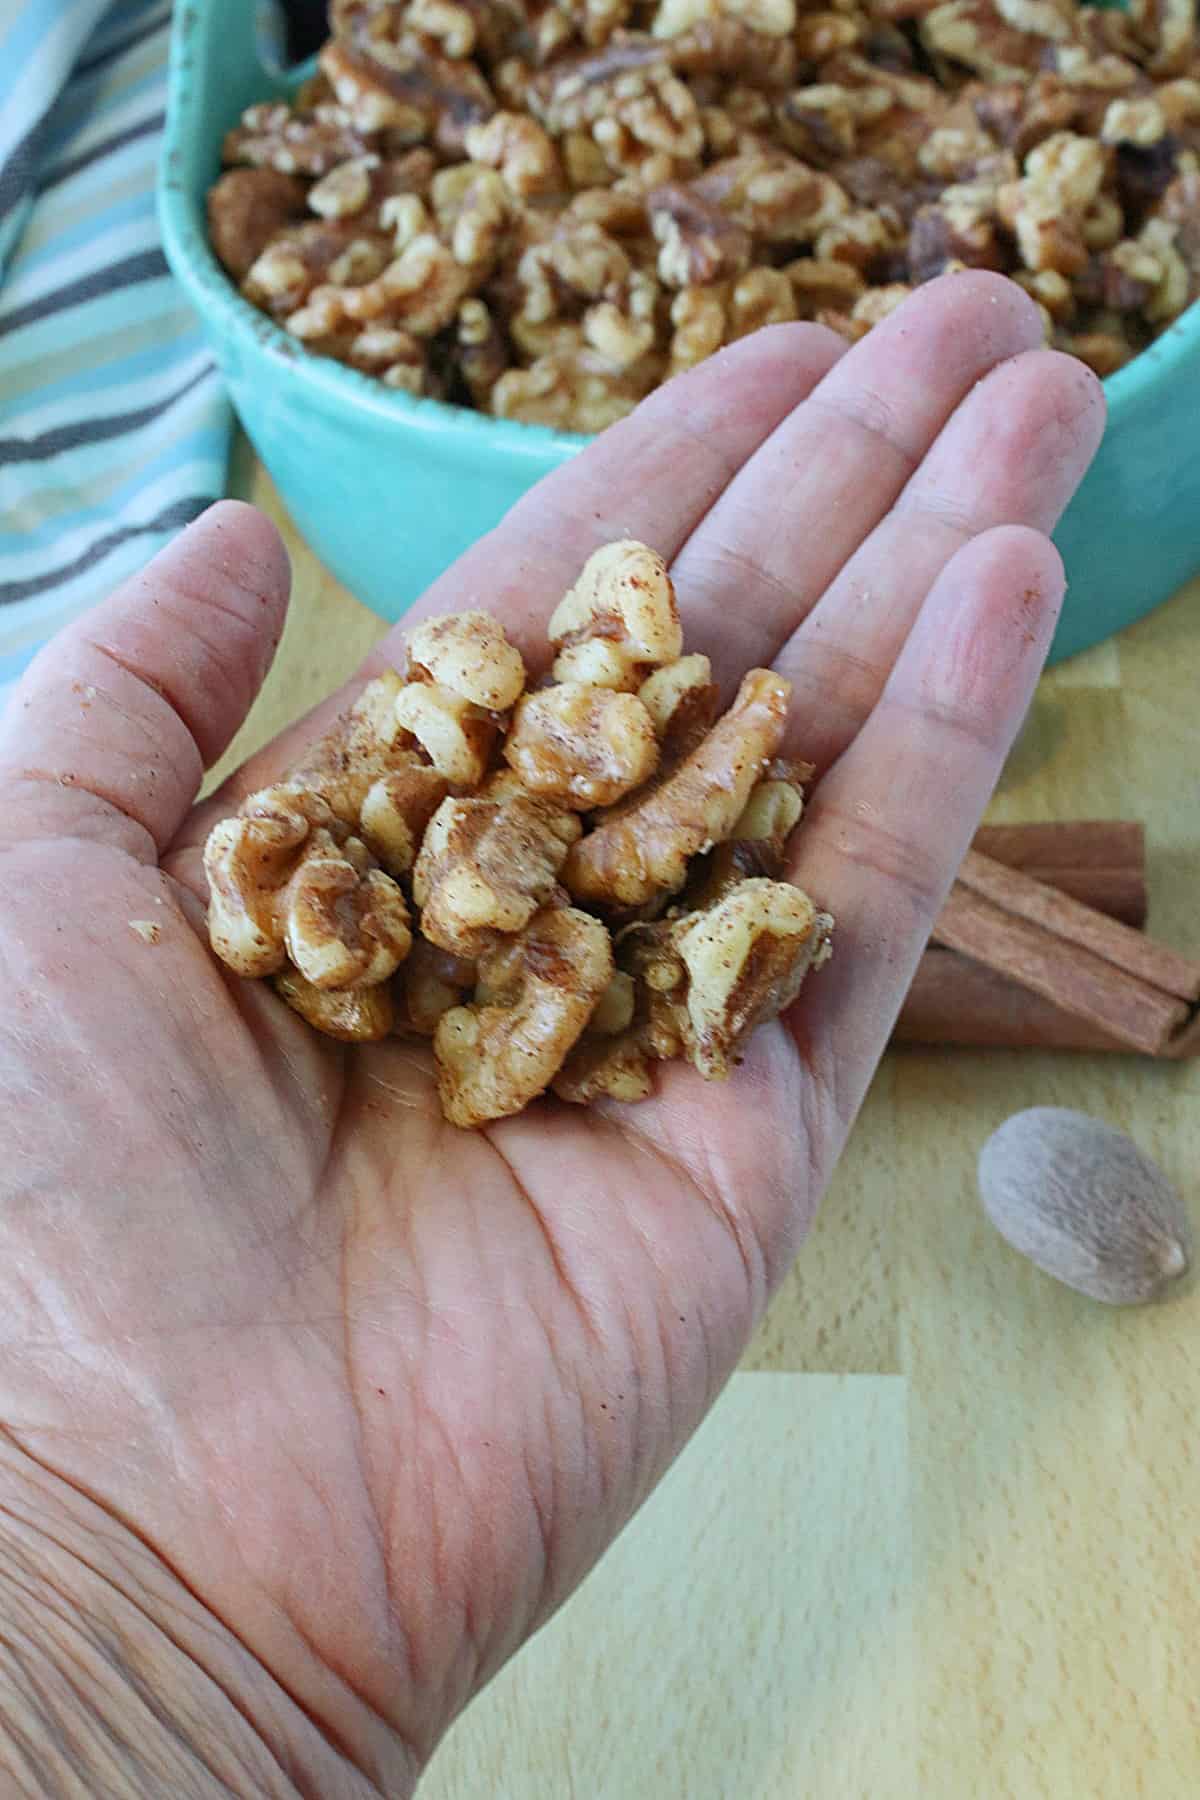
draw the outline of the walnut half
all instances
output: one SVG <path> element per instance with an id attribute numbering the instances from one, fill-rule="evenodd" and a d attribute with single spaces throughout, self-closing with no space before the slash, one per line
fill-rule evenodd
<path id="1" fill-rule="evenodd" d="M 209 933 L 214 949 L 227 965 L 243 976 L 265 976 L 282 970 L 289 961 L 315 988 L 330 989 L 372 986 L 389 978 L 412 944 L 407 909 L 401 889 L 377 866 L 364 844 L 338 827 L 321 802 L 282 786 L 251 797 L 240 817 L 218 823 L 208 838 L 203 859 L 210 886 Z"/>
<path id="2" fill-rule="evenodd" d="M 638 696 L 571 681 L 525 696 L 518 704 L 504 749 L 504 757 L 530 792 L 569 807 L 585 809 L 612 804 L 651 776 L 658 762 L 658 744 L 650 714 Z"/>
<path id="3" fill-rule="evenodd" d="M 832 917 L 818 911 L 806 893 L 790 883 L 753 878 L 737 884 L 716 906 L 679 920 L 671 936 L 686 971 L 684 1043 L 688 1057 L 706 1079 L 725 1079 L 744 1041 L 757 1026 L 780 1015 L 793 1002 L 810 967 L 819 967 L 830 955 Z"/>
<path id="4" fill-rule="evenodd" d="M 621 939 L 617 953 L 633 984 L 633 1021 L 612 1035 L 594 1015 L 553 1086 L 558 1097 L 582 1105 L 602 1098 L 625 1101 L 643 1098 L 652 1090 L 651 1064 L 683 1055 L 708 1080 L 725 1080 L 740 1058 L 745 1041 L 756 1028 L 780 1016 L 794 1002 L 809 971 L 822 965 L 831 953 L 832 917 L 818 910 L 803 891 L 787 882 L 753 877 L 736 883 L 716 902 L 668 921 L 631 928 Z"/>
<path id="5" fill-rule="evenodd" d="M 316 987 L 296 970 L 289 967 L 275 977 L 274 988 L 281 998 L 310 1025 L 324 1035 L 347 1042 L 370 1042 L 382 1040 L 392 1032 L 395 1022 L 395 1009 L 390 987 L 386 983 L 367 988 L 331 991 Z"/>
<path id="6" fill-rule="evenodd" d="M 648 547 L 629 539 L 604 546 L 589 557 L 578 579 L 556 608 L 549 623 L 549 639 L 559 654 L 553 667 L 556 680 L 573 680 L 624 691 L 635 691 L 652 670 L 677 659 L 682 653 L 682 632 L 673 584 L 663 559 Z"/>
<path id="7" fill-rule="evenodd" d="M 689 860 L 730 835 L 764 767 L 780 745 L 786 719 L 791 684 L 768 670 L 752 670 L 745 676 L 732 707 L 666 780 L 581 839 L 567 858 L 563 880 L 573 896 L 588 903 L 618 907 L 641 907 L 658 895 L 676 893 L 685 883 Z"/>
<path id="8" fill-rule="evenodd" d="M 471 1127 L 519 1112 L 551 1084 L 612 978 L 613 962 L 609 934 L 598 921 L 572 908 L 540 912 L 514 942 L 500 947 L 482 960 L 478 975 L 489 998 L 469 1006 L 452 1008 L 439 1019 L 433 1040 L 440 1095 L 446 1117 L 456 1125 Z"/>
<path id="9" fill-rule="evenodd" d="M 519 932 L 551 896 L 565 856 L 581 829 L 575 815 L 526 794 L 508 797 L 447 799 L 430 822 L 413 873 L 413 896 L 421 911 L 421 932 L 432 943 L 461 957 L 474 958 L 493 945 L 498 934 Z"/>

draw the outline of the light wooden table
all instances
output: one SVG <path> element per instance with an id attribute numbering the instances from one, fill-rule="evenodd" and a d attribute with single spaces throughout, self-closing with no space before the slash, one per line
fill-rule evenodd
<path id="1" fill-rule="evenodd" d="M 815 1231 L 724 1397 L 650 1503 L 572 1601 L 474 1705 L 439 1753 L 422 1792 L 430 1800 L 1124 1800 L 1193 1800 L 1200 1794 L 1199 1297 L 1192 1291 L 1156 1309 L 1114 1313 L 1065 1292 L 1013 1255 L 981 1218 L 972 1177 L 979 1144 L 1008 1113 L 1038 1101 L 1080 1106 L 1130 1131 L 1200 1206 L 1200 1063 L 1156 1066 L 1125 1058 L 904 1051 L 885 1058 Z M 995 820 L 1111 815 L 1146 819 L 1154 931 L 1200 954 L 1200 712 L 1200 582 L 1148 620 L 1046 678 L 993 801 Z M 235 483 L 281 523 L 295 559 L 295 600 L 277 665 L 231 762 L 346 678 L 384 628 L 315 562 L 243 449 Z"/>

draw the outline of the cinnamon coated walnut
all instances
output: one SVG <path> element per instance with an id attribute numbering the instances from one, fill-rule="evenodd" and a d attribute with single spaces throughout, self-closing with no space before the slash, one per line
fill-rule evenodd
<path id="1" fill-rule="evenodd" d="M 576 680 L 621 691 L 636 691 L 652 670 L 675 661 L 682 652 L 682 630 L 674 588 L 664 559 L 644 544 L 629 539 L 603 546 L 588 558 L 577 581 L 552 613 L 548 628 L 549 640 L 558 653 L 553 672 L 558 681 Z"/>
<path id="2" fill-rule="evenodd" d="M 682 1008 L 681 1028 L 686 1054 L 703 1075 L 724 1077 L 740 1046 L 761 1020 L 775 1018 L 795 1000 L 807 971 L 828 957 L 832 919 L 816 910 L 808 896 L 792 884 L 760 878 L 744 880 L 711 907 L 677 920 L 672 929 L 672 944 L 684 968 L 683 995 L 673 1003 Z"/>
<path id="3" fill-rule="evenodd" d="M 653 1063 L 683 1056 L 707 1079 L 725 1079 L 752 1028 L 778 1015 L 827 954 L 832 920 L 785 878 L 789 839 L 801 816 L 810 766 L 777 760 L 790 685 L 766 670 L 751 670 L 722 718 L 708 657 L 685 649 L 674 585 L 662 556 L 634 539 L 596 549 L 547 622 L 554 667 L 542 685 L 528 690 L 526 665 L 495 619 L 481 609 L 423 620 L 410 632 L 403 671 L 383 670 L 283 779 L 214 827 L 205 848 L 211 945 L 222 961 L 244 978 L 264 978 L 301 1019 L 331 1038 L 370 1043 L 395 1033 L 432 1043 L 443 1110 L 453 1124 L 472 1127 L 517 1112 L 548 1089 L 569 1100 L 644 1098 L 653 1088 Z"/>
<path id="4" fill-rule="evenodd" d="M 482 612 L 468 612 L 431 620 L 417 630 L 409 644 L 409 680 L 397 693 L 394 705 L 397 723 L 416 740 L 432 765 L 450 783 L 471 787 L 484 778 L 503 715 L 523 689 L 525 673 L 521 658 L 492 619 Z"/>
<path id="5" fill-rule="evenodd" d="M 400 1028 L 411 1035 L 431 1038 L 442 1015 L 470 995 L 476 984 L 476 966 L 474 962 L 437 947 L 418 934 L 399 974 L 398 980 L 402 1001 L 400 1016 Z"/>
<path id="6" fill-rule="evenodd" d="M 665 760 L 673 764 L 689 753 L 705 734 L 716 716 L 719 691 L 712 680 L 710 660 L 704 655 L 693 653 L 664 664 L 647 677 L 638 690 L 638 697 L 649 714 Z"/>
<path id="7" fill-rule="evenodd" d="M 528 368 L 508 368 L 496 381 L 490 393 L 490 409 L 496 416 L 573 432 L 595 434 L 628 415 L 655 384 L 655 373 L 628 374 L 614 367 L 601 353 L 586 346 L 581 333 L 573 334 L 570 345 L 537 356 Z"/>
<path id="8" fill-rule="evenodd" d="M 434 1041 L 440 1099 L 446 1118 L 466 1128 L 520 1112 L 550 1085 L 609 985 L 613 970 L 611 941 L 602 923 L 574 908 L 554 908 L 539 913 L 514 939 L 499 945 L 480 961 L 475 1003 L 446 1010 L 436 1025 Z"/>
<path id="9" fill-rule="evenodd" d="M 376 865 L 362 841 L 337 828 L 332 816 L 322 824 L 323 806 L 285 788 L 267 789 L 248 800 L 241 816 L 216 825 L 206 845 L 205 867 L 210 886 L 209 930 L 212 942 L 224 961 L 240 975 L 261 976 L 278 972 L 290 963 L 314 988 L 329 989 L 373 986 L 392 975 L 412 944 L 407 908 L 401 888 Z"/>
<path id="10" fill-rule="evenodd" d="M 688 908 L 708 907 L 716 903 L 744 879 L 762 877 L 777 879 L 784 875 L 789 838 L 802 817 L 804 783 L 812 777 L 812 765 L 771 762 L 763 779 L 755 786 L 729 837 L 690 869 L 685 899 Z"/>
<path id="11" fill-rule="evenodd" d="M 378 1041 L 390 1035 L 396 1024 L 395 1006 L 390 984 L 380 984 L 367 988 L 332 990 L 317 988 L 292 967 L 275 976 L 274 991 L 307 1023 L 324 1035 L 347 1042 Z"/>
<path id="12" fill-rule="evenodd" d="M 270 166 L 236 167 L 225 172 L 209 194 L 207 205 L 209 230 L 214 252 L 237 281 L 243 281 L 256 261 L 276 235 L 305 216 L 306 188 L 296 177 Z"/>
<path id="13" fill-rule="evenodd" d="M 644 782 L 654 771 L 660 755 L 651 715 L 639 697 L 571 680 L 526 696 L 518 704 L 504 748 L 504 757 L 531 793 L 583 810 L 611 804 Z"/>
<path id="14" fill-rule="evenodd" d="M 446 800 L 431 821 L 413 871 L 413 896 L 421 911 L 421 931 L 430 942 L 461 957 L 476 958 L 502 935 L 520 931 L 554 893 L 560 868 L 581 829 L 576 815 L 526 793 L 489 798 L 468 797 Z"/>
<path id="15" fill-rule="evenodd" d="M 760 326 L 801 318 L 827 322 L 851 340 L 863 336 L 918 283 L 967 266 L 1014 274 L 1036 298 L 1056 343 L 1105 371 L 1137 354 L 1196 298 L 1194 177 L 1200 168 L 1200 38 L 1195 0 L 1131 0 L 1123 11 L 1067 0 L 688 0 L 338 0 L 319 75 L 294 100 L 253 105 L 223 143 L 226 169 L 208 199 L 212 247 L 244 294 L 317 354 L 342 360 L 396 389 L 564 430 L 593 434 L 626 415 L 656 386 Z"/>
<path id="16" fill-rule="evenodd" d="M 630 1013 L 629 1023 L 613 1033 L 592 1020 L 553 1084 L 556 1096 L 582 1105 L 602 1098 L 635 1101 L 652 1092 L 651 1064 L 683 1057 L 707 1079 L 725 1079 L 741 1058 L 746 1041 L 756 1027 L 775 1018 L 795 1001 L 807 973 L 829 959 L 833 920 L 817 910 L 805 892 L 784 881 L 749 877 L 716 900 L 662 923 L 632 926 L 617 945 L 618 975 L 626 974 L 632 991 L 620 998 Z"/>
<path id="17" fill-rule="evenodd" d="M 767 670 L 752 670 L 744 679 L 732 707 L 664 780 L 611 819 L 600 818 L 591 832 L 571 849 L 564 871 L 564 883 L 576 899 L 609 908 L 637 907 L 682 888 L 691 859 L 729 836 L 763 770 L 779 746 L 786 721 L 790 685 Z"/>

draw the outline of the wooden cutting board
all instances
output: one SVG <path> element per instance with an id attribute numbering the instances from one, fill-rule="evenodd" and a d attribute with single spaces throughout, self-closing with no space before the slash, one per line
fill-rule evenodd
<path id="1" fill-rule="evenodd" d="M 1200 1793 L 1199 1554 L 1200 1295 L 1190 1290 L 1162 1308 L 1114 1313 L 1065 1292 L 1012 1254 L 980 1216 L 972 1172 L 980 1143 L 1008 1113 L 1037 1102 L 1082 1107 L 1129 1131 L 1181 1185 L 1200 1223 L 1200 1063 L 1156 1066 L 1127 1058 L 901 1051 L 885 1058 L 815 1230 L 723 1398 L 647 1507 L 568 1605 L 471 1708 L 436 1757 L 423 1800 L 923 1800 L 1193 1800 Z M 1139 816 L 1147 822 L 1153 930 L 1200 955 L 1200 582 L 1162 610 L 1044 679 L 988 815 L 998 821 L 1078 816 Z M 295 597 L 279 660 L 226 768 L 346 678 L 384 628 L 315 562 L 243 447 L 235 486 L 277 518 L 294 556 Z"/>

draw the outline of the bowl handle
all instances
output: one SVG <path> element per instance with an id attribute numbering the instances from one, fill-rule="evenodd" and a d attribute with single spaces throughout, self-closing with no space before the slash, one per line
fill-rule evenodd
<path id="1" fill-rule="evenodd" d="M 274 81 L 286 80 L 290 87 L 297 80 L 311 73 L 315 56 L 296 62 L 291 59 L 288 48 L 288 23 L 285 13 L 284 0 L 250 0 L 237 10 L 237 26 L 239 30 L 249 29 L 252 41 L 245 46 L 247 55 L 252 55 L 261 69 Z"/>
<path id="2" fill-rule="evenodd" d="M 287 23 L 282 0 L 240 0 L 235 4 L 226 4 L 219 0 L 205 22 L 220 42 L 222 62 L 243 69 L 257 68 L 276 88 L 286 79 L 289 85 L 302 73 L 308 73 L 307 63 L 295 65 L 289 57 L 287 45 Z"/>

